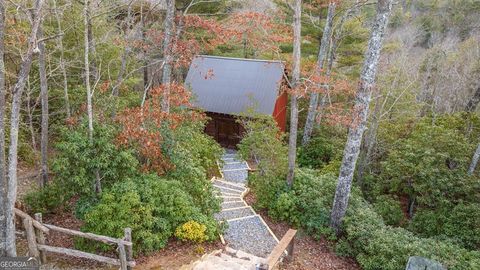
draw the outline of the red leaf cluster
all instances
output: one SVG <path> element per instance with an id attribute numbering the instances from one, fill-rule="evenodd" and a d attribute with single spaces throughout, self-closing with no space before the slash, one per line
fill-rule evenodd
<path id="1" fill-rule="evenodd" d="M 157 88 L 151 90 L 151 96 L 145 103 L 143 107 L 137 107 L 126 109 L 117 116 L 117 121 L 121 124 L 122 128 L 117 140 L 120 145 L 126 145 L 135 148 L 144 160 L 143 167 L 144 171 L 154 171 L 160 175 L 172 169 L 173 166 L 164 152 L 162 148 L 164 141 L 164 135 L 162 131 L 168 129 L 173 130 L 177 128 L 185 121 L 198 121 L 205 118 L 203 114 L 190 109 L 190 92 L 181 84 L 173 83 L 169 85 L 163 85 Z M 170 95 L 171 112 L 167 113 L 161 110 L 161 103 L 164 91 L 168 88 Z"/>

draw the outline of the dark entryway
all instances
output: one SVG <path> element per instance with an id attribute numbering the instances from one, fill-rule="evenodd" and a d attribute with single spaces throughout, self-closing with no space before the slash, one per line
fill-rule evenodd
<path id="1" fill-rule="evenodd" d="M 236 122 L 235 116 L 224 114 L 215 113 L 207 112 L 207 116 L 211 118 L 207 124 L 205 128 L 205 133 L 213 137 L 221 146 L 226 148 L 235 149 L 237 145 L 241 140 L 244 129 L 242 125 Z"/>

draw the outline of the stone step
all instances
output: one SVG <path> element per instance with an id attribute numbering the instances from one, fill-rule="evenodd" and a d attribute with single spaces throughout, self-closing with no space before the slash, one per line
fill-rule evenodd
<path id="1" fill-rule="evenodd" d="M 249 206 L 243 201 L 233 201 L 231 202 L 224 202 L 221 204 L 222 210 L 223 211 L 229 209 L 237 208 L 242 207 L 244 207 Z"/>
<path id="2" fill-rule="evenodd" d="M 247 181 L 248 175 L 248 171 L 246 170 L 240 170 L 230 171 L 226 170 L 228 171 L 222 171 L 224 178 L 225 181 L 232 182 L 236 184 L 245 184 Z"/>
<path id="3" fill-rule="evenodd" d="M 227 170 L 237 170 L 241 169 L 244 170 L 248 170 L 249 168 L 246 162 L 237 162 L 233 163 L 230 163 L 224 164 L 222 170 L 226 171 Z"/>
<path id="4" fill-rule="evenodd" d="M 227 153 L 223 155 L 222 158 L 236 158 L 239 156 L 235 153 Z"/>
<path id="5" fill-rule="evenodd" d="M 241 164 L 245 162 L 243 161 L 233 161 L 231 162 L 224 162 L 224 164 L 231 164 L 229 165 L 234 164 Z"/>
<path id="6" fill-rule="evenodd" d="M 224 234 L 224 237 L 229 246 L 237 250 L 241 250 L 259 257 L 266 258 L 278 243 L 277 239 L 271 232 L 260 217 L 261 216 L 255 215 L 254 216 L 229 220 L 228 221 L 228 228 Z"/>
<path id="7" fill-rule="evenodd" d="M 241 162 L 245 162 L 242 160 L 238 159 L 234 157 L 225 157 L 221 159 L 224 161 L 222 162 L 226 163 Z"/>
<path id="8" fill-rule="evenodd" d="M 232 196 L 216 196 L 219 197 L 223 200 L 224 204 L 226 202 L 233 202 L 242 201 L 242 198 L 237 196 L 238 197 Z"/>
<path id="9" fill-rule="evenodd" d="M 218 186 L 214 184 L 213 186 L 216 190 L 221 192 L 223 194 L 234 194 L 239 196 L 244 192 L 234 189 L 233 189 L 226 187 Z"/>
<path id="10" fill-rule="evenodd" d="M 228 220 L 241 218 L 255 215 L 255 213 L 251 207 L 249 206 L 244 206 L 244 207 L 229 209 L 230 210 L 225 210 L 215 214 L 215 218 L 218 220 Z"/>
<path id="11" fill-rule="evenodd" d="M 213 184 L 215 186 L 223 187 L 236 190 L 241 192 L 245 192 L 246 190 L 246 189 L 243 185 L 231 183 L 232 182 L 228 182 L 221 180 L 218 179 L 214 181 Z"/>
<path id="12" fill-rule="evenodd" d="M 241 194 L 236 193 L 232 193 L 222 192 L 218 190 L 215 190 L 214 193 L 215 196 L 218 197 L 225 198 L 223 197 L 228 197 L 239 198 L 240 200 L 242 199 Z"/>

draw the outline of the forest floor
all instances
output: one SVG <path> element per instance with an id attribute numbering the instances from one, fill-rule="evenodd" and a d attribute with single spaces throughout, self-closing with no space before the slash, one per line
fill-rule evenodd
<path id="1" fill-rule="evenodd" d="M 361 269 L 354 259 L 336 255 L 332 248 L 332 244 L 323 239 L 317 241 L 310 236 L 304 234 L 299 230 L 295 238 L 293 257 L 293 261 L 284 264 L 280 266 L 280 269 L 297 270 L 359 270 Z M 278 239 L 281 239 L 290 227 L 287 223 L 274 221 L 267 215 L 266 211 L 260 211 L 262 210 L 256 212 L 262 217 Z M 245 197 L 245 201 L 250 205 L 254 205 L 255 201 L 255 196 L 251 192 Z"/>

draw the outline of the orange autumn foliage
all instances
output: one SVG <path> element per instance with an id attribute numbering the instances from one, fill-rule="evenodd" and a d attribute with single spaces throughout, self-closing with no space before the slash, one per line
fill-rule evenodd
<path id="1" fill-rule="evenodd" d="M 190 109 L 191 107 L 190 100 L 191 94 L 184 86 L 180 84 L 173 83 L 169 85 L 170 93 L 170 103 L 173 109 L 168 113 L 161 111 L 161 101 L 165 87 L 164 85 L 151 90 L 151 97 L 145 103 L 143 107 L 137 107 L 125 109 L 117 117 L 117 121 L 121 124 L 122 129 L 116 141 L 121 145 L 133 147 L 137 150 L 143 160 L 143 171 L 155 172 L 160 175 L 164 174 L 168 171 L 174 169 L 174 167 L 165 154 L 162 146 L 165 141 L 165 133 L 169 130 L 174 130 L 187 121 L 200 121 L 206 118 L 204 114 Z"/>

